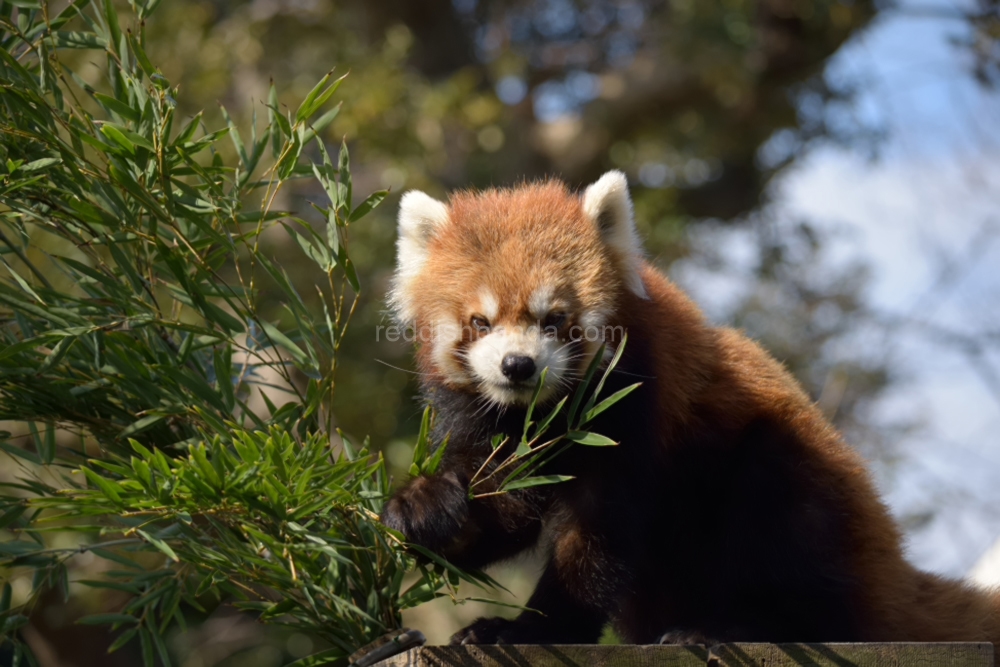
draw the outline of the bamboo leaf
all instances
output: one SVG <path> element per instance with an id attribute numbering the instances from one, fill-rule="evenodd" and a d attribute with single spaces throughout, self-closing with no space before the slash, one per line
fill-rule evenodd
<path id="1" fill-rule="evenodd" d="M 332 75 L 332 71 L 326 74 L 313 88 L 306 96 L 296 112 L 296 122 L 302 122 L 309 118 L 328 101 L 340 86 L 346 76 L 346 74 L 337 79 L 328 87 L 327 85 Z"/>
<path id="2" fill-rule="evenodd" d="M 560 475 L 548 475 L 544 476 L 535 476 L 522 478 L 503 485 L 502 489 L 506 491 L 512 491 L 514 490 L 558 483 L 574 479 L 574 476 Z"/>
<path id="3" fill-rule="evenodd" d="M 592 409 L 597 398 L 600 394 L 607 380 L 611 373 L 617 366 L 625 350 L 628 336 L 626 332 L 619 344 L 612 358 L 608 364 L 600 380 L 585 404 L 583 408 L 584 413 L 588 412 Z"/>
<path id="4" fill-rule="evenodd" d="M 616 392 L 602 401 L 593 408 L 587 411 L 584 415 L 581 423 L 585 424 L 591 421 L 600 414 L 619 402 L 643 384 L 639 382 L 628 386 Z"/>
<path id="5" fill-rule="evenodd" d="M 62 163 L 62 159 L 55 157 L 48 157 L 35 160 L 27 163 L 19 167 L 19 172 L 29 172 L 42 170 L 53 165 Z"/>
<path id="6" fill-rule="evenodd" d="M 116 144 L 127 151 L 131 154 L 135 155 L 135 143 L 123 132 L 123 128 L 120 128 L 108 122 L 99 129 L 101 133 Z"/>
<path id="7" fill-rule="evenodd" d="M 379 190 L 368 196 L 349 216 L 349 222 L 354 222 L 366 216 L 380 204 L 388 194 L 389 190 Z"/>
<path id="8" fill-rule="evenodd" d="M 121 633 L 109 647 L 107 651 L 109 654 L 118 650 L 134 638 L 138 631 L 138 628 L 132 628 Z"/>
<path id="9" fill-rule="evenodd" d="M 141 115 L 139 111 L 113 97 L 94 91 L 93 95 L 101 105 L 125 119 L 137 123 L 140 121 Z"/>
<path id="10" fill-rule="evenodd" d="M 28 508 L 27 504 L 19 504 L 0 515 L 0 530 L 4 529 L 19 518 Z M 5 611 L 9 606 L 0 605 L 0 612 Z"/>
<path id="11" fill-rule="evenodd" d="M 164 541 L 151 535 L 146 531 L 137 528 L 136 533 L 142 536 L 144 539 L 170 558 L 172 560 L 176 562 L 180 560 L 172 548 Z"/>
<path id="12" fill-rule="evenodd" d="M 166 416 L 160 415 L 148 415 L 135 421 L 122 430 L 118 435 L 119 438 L 128 438 L 143 431 L 164 420 Z"/>
<path id="13" fill-rule="evenodd" d="M 85 467 L 82 470 L 88 481 L 93 484 L 108 498 L 117 504 L 121 504 L 121 490 L 119 485 L 107 479 L 93 470 Z"/>
<path id="14" fill-rule="evenodd" d="M 302 349 L 276 327 L 270 323 L 262 321 L 260 325 L 270 340 L 279 345 L 292 354 L 295 361 L 301 365 L 307 365 L 309 361 L 307 356 Z"/>
<path id="15" fill-rule="evenodd" d="M 111 624 L 118 625 L 124 623 L 134 624 L 140 622 L 137 618 L 128 614 L 112 613 L 103 613 L 101 614 L 93 614 L 85 616 L 76 621 L 78 624 L 87 625 L 100 625 Z"/>
<path id="16" fill-rule="evenodd" d="M 611 439 L 598 434 L 578 431 L 570 431 L 563 437 L 567 440 L 580 444 L 588 446 L 615 446 L 619 443 Z"/>
<path id="17" fill-rule="evenodd" d="M 571 425 L 576 423 L 577 412 L 580 406 L 593 378 L 603 359 L 606 347 L 602 344 L 588 366 L 583 378 L 573 396 L 568 413 L 568 420 Z"/>
<path id="18" fill-rule="evenodd" d="M 314 122 L 309 124 L 307 129 L 302 137 L 302 144 L 309 144 L 315 137 L 326 129 L 339 114 L 342 107 L 342 103 L 338 103 L 335 107 L 321 116 Z"/>
<path id="19" fill-rule="evenodd" d="M 52 45 L 57 48 L 82 49 L 97 49 L 104 50 L 108 43 L 103 39 L 91 32 L 73 31 L 57 31 L 52 33 L 49 39 Z"/>

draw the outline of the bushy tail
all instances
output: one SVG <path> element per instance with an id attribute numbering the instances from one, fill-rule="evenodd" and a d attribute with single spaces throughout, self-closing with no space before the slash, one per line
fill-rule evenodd
<path id="1" fill-rule="evenodd" d="M 943 642 L 947 641 L 990 642 L 1000 647 L 1000 588 L 982 588 L 962 581 L 946 579 L 929 573 L 916 572 L 906 611 L 909 641 Z"/>

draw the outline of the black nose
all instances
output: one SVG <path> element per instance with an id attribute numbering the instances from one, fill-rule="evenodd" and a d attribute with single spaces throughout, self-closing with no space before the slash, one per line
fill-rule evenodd
<path id="1" fill-rule="evenodd" d="M 535 363 L 531 357 L 513 354 L 508 354 L 503 359 L 501 365 L 501 372 L 510 380 L 516 382 L 522 382 L 531 378 L 535 371 Z"/>

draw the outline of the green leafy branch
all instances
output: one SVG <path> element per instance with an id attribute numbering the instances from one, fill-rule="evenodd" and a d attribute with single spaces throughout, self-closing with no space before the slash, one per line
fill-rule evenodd
<path id="1" fill-rule="evenodd" d="M 375 637 L 400 627 L 399 611 L 442 595 L 455 596 L 460 580 L 487 586 L 494 584 L 486 575 L 465 573 L 435 556 L 429 565 L 419 564 L 402 548 L 401 537 L 377 521 L 382 501 L 388 494 L 388 478 L 381 456 L 373 458 L 365 447 L 355 450 L 348 441 L 340 455 L 332 455 L 326 438 L 313 435 L 298 443 L 288 432 L 275 428 L 270 433 L 240 432 L 228 443 L 219 437 L 191 447 L 186 457 L 173 458 L 131 440 L 132 455 L 93 460 L 82 471 L 87 487 L 80 480 L 63 489 L 39 482 L 8 484 L 31 494 L 30 500 L 3 499 L 0 510 L 5 525 L 14 529 L 19 539 L 0 544 L 0 568 L 32 567 L 66 583 L 66 561 L 87 550 L 117 566 L 101 579 L 77 581 L 92 588 L 127 592 L 131 600 L 118 611 L 83 617 L 81 624 L 108 624 L 123 631 L 111 647 L 113 651 L 138 636 L 144 651 L 154 651 L 168 665 L 162 636 L 171 623 L 185 627 L 181 604 L 196 610 L 224 599 L 260 614 L 260 619 L 311 633 L 331 646 L 321 657 L 332 660 L 346 656 Z M 68 528 L 95 541 L 75 548 L 48 548 L 42 538 L 48 531 Z M 24 615 L 11 610 L 8 584 L 7 606 L 0 609 L 0 620 L 12 631 L 25 621 Z M 420 576 L 405 590 L 401 590 L 404 575 L 416 568 Z"/>
<path id="2" fill-rule="evenodd" d="M 588 430 L 589 425 L 599 415 L 623 399 L 642 384 L 634 383 L 597 402 L 608 378 L 621 359 L 628 339 L 625 335 L 598 382 L 590 389 L 595 376 L 604 358 L 605 345 L 601 346 L 591 362 L 583 378 L 572 395 L 562 398 L 539 423 L 533 420 L 539 397 L 549 369 L 542 370 L 531 401 L 528 406 L 521 436 L 517 446 L 510 452 L 510 435 L 499 434 L 491 440 L 492 451 L 470 480 L 469 489 L 470 498 L 475 499 L 498 495 L 518 489 L 569 481 L 573 476 L 561 475 L 539 475 L 533 474 L 572 444 L 601 447 L 618 445 L 614 440 Z M 565 433 L 545 439 L 554 422 L 568 404 L 566 419 L 568 428 Z M 502 461 L 496 462 L 501 452 L 508 452 Z"/>
<path id="3" fill-rule="evenodd" d="M 122 30 L 112 1 L 74 2 L 50 18 L 47 5 L 0 4 L 0 133 L 0 262 L 10 279 L 0 282 L 0 418 L 69 426 L 114 448 L 131 436 L 157 446 L 196 441 L 201 433 L 250 420 L 260 429 L 277 422 L 302 433 L 319 426 L 331 432 L 336 352 L 357 304 L 360 283 L 347 251 L 347 228 L 373 210 L 387 193 L 376 192 L 354 207 L 348 150 L 343 143 L 335 164 L 319 137 L 341 107 L 320 114 L 344 78 L 323 77 L 293 113 L 281 113 L 273 84 L 267 105 L 268 123 L 259 133 L 255 115 L 246 137 L 223 108 L 226 127 L 206 131 L 201 112 L 182 125 L 178 116 L 178 92 L 152 64 L 144 48 L 144 19 L 154 3 L 140 7 L 138 29 Z M 260 237 L 273 225 L 283 225 L 326 276 L 326 289 L 316 286 L 321 308 L 306 304 L 283 269 L 260 248 Z M 278 192 L 291 179 L 315 178 L 330 203 L 314 206 L 324 226 L 272 207 Z M 62 51 L 102 50 L 109 89 L 98 91 L 63 62 Z M 260 314 L 261 289 L 279 292 L 291 330 L 281 328 Z M 276 407 L 259 373 L 270 370 L 295 400 Z M 267 419 L 247 406 L 256 394 L 271 413 Z M 221 141 L 228 136 L 236 156 L 227 164 Z M 316 145 L 320 163 L 302 157 L 308 144 Z M 293 367 L 309 378 L 304 388 L 295 378 Z M 80 23 L 88 30 L 61 30 Z M 259 208 L 246 206 L 260 196 Z M 270 165 L 263 157 L 271 145 Z"/>

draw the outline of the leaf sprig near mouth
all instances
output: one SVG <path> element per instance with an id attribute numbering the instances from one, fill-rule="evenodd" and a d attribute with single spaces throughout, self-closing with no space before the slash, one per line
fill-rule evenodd
<path id="1" fill-rule="evenodd" d="M 627 342 L 627 333 L 591 392 L 591 385 L 604 357 L 606 346 L 602 344 L 572 396 L 564 396 L 542 420 L 536 423 L 533 419 L 549 369 L 543 369 L 534 387 L 532 398 L 528 406 L 520 440 L 516 448 L 501 462 L 495 462 L 502 451 L 509 451 L 510 436 L 499 434 L 491 440 L 492 452 L 469 481 L 469 493 L 471 500 L 503 494 L 513 490 L 567 481 L 574 477 L 565 475 L 536 475 L 540 468 L 573 444 L 589 446 L 617 446 L 617 442 L 605 436 L 588 431 L 588 426 L 600 414 L 622 400 L 640 386 L 641 382 L 630 385 L 597 402 L 608 378 L 621 359 Z M 567 417 L 568 428 L 566 432 L 558 436 L 545 440 L 544 436 L 569 402 Z"/>

